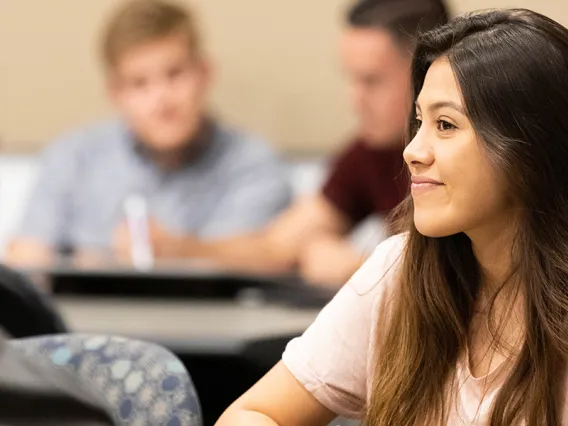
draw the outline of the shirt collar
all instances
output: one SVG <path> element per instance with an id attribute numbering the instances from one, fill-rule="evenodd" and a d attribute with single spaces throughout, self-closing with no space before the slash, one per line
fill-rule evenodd
<path id="1" fill-rule="evenodd" d="M 181 147 L 176 154 L 181 160 L 179 164 L 180 168 L 190 165 L 199 160 L 205 153 L 212 144 L 217 126 L 215 120 L 209 117 L 203 119 L 197 134 Z M 147 145 L 143 142 L 134 134 L 130 131 L 130 136 L 131 146 L 136 155 L 144 161 L 156 162 L 157 157 L 153 152 L 152 148 Z"/>

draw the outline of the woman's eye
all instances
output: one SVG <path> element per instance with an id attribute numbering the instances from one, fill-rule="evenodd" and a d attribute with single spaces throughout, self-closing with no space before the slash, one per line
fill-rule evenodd
<path id="1" fill-rule="evenodd" d="M 418 118 L 415 118 L 413 124 L 414 131 L 418 131 L 420 128 L 422 124 L 422 120 Z"/>
<path id="2" fill-rule="evenodd" d="M 437 123 L 437 129 L 440 131 L 447 131 L 455 129 L 456 127 L 452 124 L 444 120 L 438 120 Z"/>

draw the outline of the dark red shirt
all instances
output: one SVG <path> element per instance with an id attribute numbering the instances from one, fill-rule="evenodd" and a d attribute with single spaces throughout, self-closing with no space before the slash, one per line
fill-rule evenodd
<path id="1" fill-rule="evenodd" d="M 347 216 L 354 226 L 372 214 L 386 215 L 403 200 L 408 191 L 407 174 L 404 164 L 402 147 L 398 149 L 376 149 L 366 144 L 361 140 L 357 140 L 352 143 L 337 156 L 332 166 L 330 175 L 323 188 L 323 194 L 336 208 Z"/>

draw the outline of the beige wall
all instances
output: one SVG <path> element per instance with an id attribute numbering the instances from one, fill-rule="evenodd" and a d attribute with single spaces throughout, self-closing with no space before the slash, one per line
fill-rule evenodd
<path id="1" fill-rule="evenodd" d="M 217 83 L 213 96 L 214 107 L 230 122 L 247 127 L 267 137 L 276 145 L 285 149 L 306 151 L 327 150 L 341 142 L 352 124 L 338 65 L 336 47 L 340 26 L 341 12 L 349 0 L 195 0 L 200 11 L 210 50 L 217 67 Z M 111 111 L 105 99 L 96 56 L 97 31 L 110 8 L 120 0 L 0 0 L 0 145 L 4 151 L 20 151 L 34 149 L 66 129 L 108 115 Z M 456 12 L 495 6 L 521 6 L 533 8 L 555 18 L 568 26 L 568 3 L 564 0 L 452 0 L 452 8 Z"/>

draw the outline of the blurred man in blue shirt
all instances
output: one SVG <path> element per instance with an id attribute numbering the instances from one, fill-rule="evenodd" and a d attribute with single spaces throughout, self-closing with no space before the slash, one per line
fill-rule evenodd
<path id="1" fill-rule="evenodd" d="M 119 113 L 120 118 L 67 134 L 50 146 L 43 155 L 38 179 L 18 233 L 8 248 L 7 261 L 18 264 L 33 264 L 51 259 L 53 253 L 65 246 L 78 250 L 123 250 L 130 242 L 124 227 L 123 203 L 133 193 L 146 199 L 150 222 L 174 234 L 188 234 L 211 240 L 255 230 L 267 223 L 289 203 L 290 191 L 285 170 L 274 154 L 263 141 L 222 125 L 207 113 L 207 95 L 211 78 L 210 66 L 202 49 L 199 36 L 193 17 L 189 11 L 161 0 L 132 0 L 120 8 L 109 22 L 103 37 L 102 50 L 109 96 Z"/>

